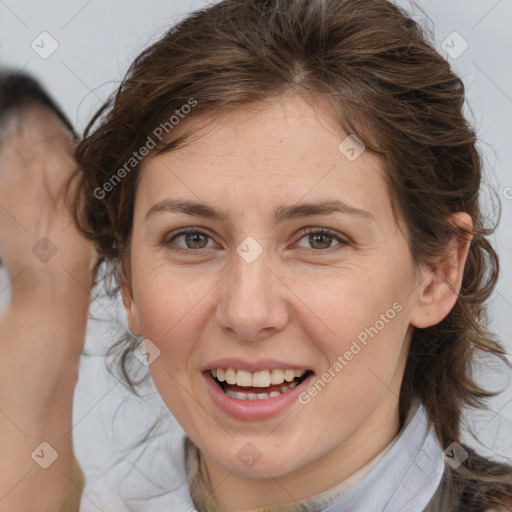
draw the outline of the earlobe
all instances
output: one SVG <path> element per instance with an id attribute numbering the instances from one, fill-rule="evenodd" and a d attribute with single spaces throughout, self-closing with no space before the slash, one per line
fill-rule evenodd
<path id="1" fill-rule="evenodd" d="M 463 274 L 471 243 L 472 236 L 457 228 L 453 235 L 447 252 L 428 273 L 424 274 L 419 286 L 417 297 L 417 303 L 412 313 L 410 322 L 414 327 L 425 328 L 438 324 L 448 315 L 456 303 L 462 283 Z M 472 218 L 464 212 L 458 212 L 452 216 L 452 223 L 458 227 L 471 230 L 473 226 Z"/>

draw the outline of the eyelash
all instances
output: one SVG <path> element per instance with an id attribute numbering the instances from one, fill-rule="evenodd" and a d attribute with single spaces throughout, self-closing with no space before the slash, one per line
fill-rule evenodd
<path id="1" fill-rule="evenodd" d="M 333 246 L 340 248 L 349 244 L 348 240 L 341 237 L 337 232 L 327 228 L 318 228 L 310 227 L 303 230 L 298 241 L 302 240 L 306 236 L 313 234 L 324 235 L 329 235 L 340 244 Z M 183 229 L 176 233 L 170 238 L 166 237 L 163 241 L 163 245 L 170 246 L 175 239 L 181 236 L 192 233 L 193 234 L 199 234 L 204 235 L 211 239 L 213 238 L 205 232 L 197 228 L 192 227 L 190 228 Z M 192 253 L 197 253 L 201 251 L 201 249 L 184 249 L 177 247 L 173 247 L 172 250 L 182 254 L 189 255 Z M 318 252 L 331 252 L 334 248 L 330 247 L 326 249 L 310 249 L 311 251 Z"/>

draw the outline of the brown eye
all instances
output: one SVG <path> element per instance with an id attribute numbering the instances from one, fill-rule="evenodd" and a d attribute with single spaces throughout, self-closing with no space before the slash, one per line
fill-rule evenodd
<path id="1" fill-rule="evenodd" d="M 324 249 L 329 248 L 333 240 L 333 236 L 322 234 L 313 234 L 309 236 L 309 242 L 313 248 L 318 249 Z"/>
<path id="2" fill-rule="evenodd" d="M 300 247 L 304 247 L 315 250 L 321 250 L 330 249 L 337 246 L 343 246 L 349 243 L 337 234 L 337 233 L 325 228 L 309 228 L 305 233 L 305 234 L 300 240 L 298 244 Z M 306 245 L 301 245 L 301 240 L 306 240 Z M 332 242 L 338 242 L 335 244 Z"/>
<path id="3" fill-rule="evenodd" d="M 195 249 L 204 248 L 207 244 L 208 236 L 201 233 L 186 233 L 184 237 L 187 248 Z"/>
<path id="4" fill-rule="evenodd" d="M 174 245 L 182 249 L 175 248 L 178 251 L 192 251 L 202 249 L 209 247 L 207 243 L 211 240 L 210 236 L 200 231 L 189 230 L 191 231 L 182 231 L 164 240 L 164 244 L 167 246 L 172 246 Z"/>

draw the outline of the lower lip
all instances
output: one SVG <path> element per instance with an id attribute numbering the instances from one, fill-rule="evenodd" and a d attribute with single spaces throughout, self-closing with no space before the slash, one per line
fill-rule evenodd
<path id="1" fill-rule="evenodd" d="M 309 383 L 313 377 L 313 373 L 297 386 L 285 393 L 279 396 L 266 399 L 249 401 L 237 399 L 228 396 L 214 380 L 209 371 L 203 374 L 207 386 L 209 395 L 213 403 L 224 413 L 236 419 L 248 421 L 269 419 L 278 415 L 290 407 L 293 403 L 298 402 L 298 398 L 301 392 L 308 387 Z"/>

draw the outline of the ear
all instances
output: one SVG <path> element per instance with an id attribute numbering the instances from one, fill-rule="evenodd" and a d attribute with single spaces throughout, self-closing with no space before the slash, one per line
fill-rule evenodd
<path id="1" fill-rule="evenodd" d="M 418 299 L 411 316 L 410 322 L 414 327 L 423 328 L 435 325 L 443 320 L 449 313 L 455 305 L 462 283 L 463 273 L 472 240 L 472 235 L 456 230 L 450 241 L 447 253 L 429 271 L 424 273 L 417 294 Z M 466 212 L 459 212 L 450 217 L 453 225 L 471 230 L 474 226 L 471 218 Z"/>
<path id="2" fill-rule="evenodd" d="M 128 272 L 124 271 L 123 280 L 121 286 L 120 285 L 122 300 L 126 311 L 128 324 L 130 330 L 134 335 L 139 336 L 142 334 L 140 326 L 140 322 L 138 310 L 134 300 L 131 282 L 131 277 Z"/>

